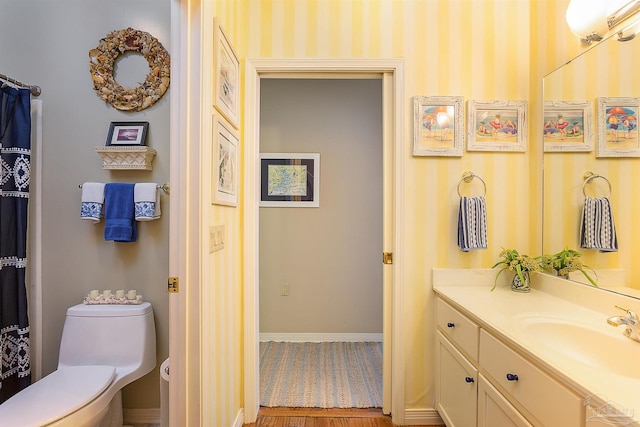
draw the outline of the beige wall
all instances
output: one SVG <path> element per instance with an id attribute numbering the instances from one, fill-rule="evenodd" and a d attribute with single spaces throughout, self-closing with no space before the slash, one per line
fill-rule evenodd
<path id="1" fill-rule="evenodd" d="M 261 79 L 260 153 L 320 153 L 320 206 L 315 208 L 260 207 L 260 333 L 382 333 L 382 79 L 353 80 Z M 289 285 L 289 296 L 279 296 L 282 283 Z"/>
<path id="2" fill-rule="evenodd" d="M 43 106 L 43 152 L 37 160 L 43 165 L 42 277 L 43 323 L 41 333 L 43 337 L 42 373 L 47 375 L 57 367 L 60 337 L 66 309 L 81 302 L 84 295 L 93 289 L 137 289 L 154 307 L 157 332 L 157 354 L 158 366 L 168 354 L 168 301 L 166 291 L 168 255 L 168 218 L 169 196 L 162 194 L 163 215 L 160 220 L 138 224 L 138 241 L 134 243 L 105 242 L 103 235 L 104 221 L 96 225 L 79 219 L 81 193 L 78 186 L 86 181 L 165 182 L 169 179 L 169 101 L 171 88 L 154 107 L 137 113 L 121 112 L 106 104 L 94 92 L 89 71 L 88 53 L 108 32 L 129 27 L 149 32 L 170 51 L 170 1 L 149 0 L 100 2 L 95 0 L 35 1 L 5 0 L 0 15 L 0 50 L 2 57 L 0 72 L 25 82 L 41 86 Z M 104 145 L 110 121 L 146 121 L 150 122 L 147 145 L 157 150 L 153 171 L 105 171 L 94 147 Z M 159 407 L 158 369 L 124 389 L 124 408 Z M 125 81 L 142 81 L 146 74 L 143 68 L 140 75 L 127 76 L 127 69 L 138 70 L 135 62 L 130 68 L 120 67 L 121 77 Z M 117 341 L 118 331 L 114 331 L 113 339 Z"/>

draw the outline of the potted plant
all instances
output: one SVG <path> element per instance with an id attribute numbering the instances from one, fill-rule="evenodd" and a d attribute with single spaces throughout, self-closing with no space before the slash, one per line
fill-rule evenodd
<path id="1" fill-rule="evenodd" d="M 586 270 L 590 270 L 597 277 L 595 271 L 581 262 L 581 253 L 571 249 L 566 248 L 559 252 L 551 255 L 543 255 L 541 263 L 543 269 L 549 271 L 555 271 L 558 276 L 568 279 L 569 277 L 569 273 L 575 271 L 580 271 L 593 286 L 598 286 L 595 280 L 590 276 Z"/>
<path id="2" fill-rule="evenodd" d="M 515 271 L 514 277 L 511 284 L 512 290 L 520 292 L 530 292 L 530 286 L 529 281 L 531 275 L 541 271 L 540 261 L 538 257 L 531 257 L 525 254 L 521 254 L 515 249 L 503 249 L 499 254 L 501 260 L 494 264 L 492 268 L 501 267 L 496 275 L 493 288 L 491 290 L 495 289 L 499 276 L 506 270 Z"/>

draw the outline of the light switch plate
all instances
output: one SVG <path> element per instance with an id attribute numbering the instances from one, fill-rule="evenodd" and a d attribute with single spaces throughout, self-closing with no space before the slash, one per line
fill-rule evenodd
<path id="1" fill-rule="evenodd" d="M 209 254 L 220 250 L 224 248 L 225 228 L 224 224 L 210 227 L 209 240 Z"/>

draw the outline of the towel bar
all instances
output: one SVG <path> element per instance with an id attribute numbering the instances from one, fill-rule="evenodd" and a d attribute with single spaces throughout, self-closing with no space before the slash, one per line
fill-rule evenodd
<path id="1" fill-rule="evenodd" d="M 485 196 L 486 195 L 487 189 L 485 181 L 479 176 L 470 171 L 465 171 L 462 176 L 462 178 L 458 184 L 457 189 L 457 190 L 459 197 L 463 197 L 462 196 L 460 192 L 460 187 L 463 182 L 468 183 L 472 181 L 474 177 L 475 178 L 479 179 L 482 183 L 484 187 L 484 192 L 483 196 Z"/>
<path id="2" fill-rule="evenodd" d="M 585 189 L 587 184 L 591 182 L 593 180 L 597 178 L 601 178 L 602 179 L 606 182 L 608 186 L 609 192 L 605 197 L 609 197 L 611 195 L 612 191 L 612 187 L 610 181 L 605 177 L 601 175 L 594 173 L 590 171 L 588 171 L 583 174 L 585 180 L 584 181 L 582 191 L 583 189 L 583 194 L 586 198 L 587 197 Z"/>
<path id="3" fill-rule="evenodd" d="M 157 188 L 161 189 L 162 191 L 168 195 L 170 195 L 170 185 L 169 183 L 166 183 L 157 185 Z M 81 183 L 78 187 L 81 189 L 82 188 L 82 184 Z"/>

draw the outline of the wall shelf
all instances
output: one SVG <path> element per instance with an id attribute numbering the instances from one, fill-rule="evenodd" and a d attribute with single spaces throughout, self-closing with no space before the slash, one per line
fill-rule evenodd
<path id="1" fill-rule="evenodd" d="M 103 169 L 116 169 L 139 170 L 152 170 L 152 161 L 157 151 L 147 146 L 100 146 L 95 148 L 96 152 L 101 156 L 103 163 Z"/>

